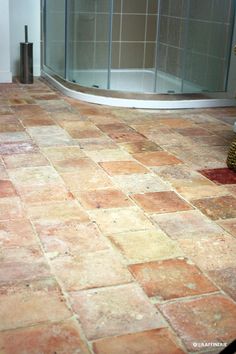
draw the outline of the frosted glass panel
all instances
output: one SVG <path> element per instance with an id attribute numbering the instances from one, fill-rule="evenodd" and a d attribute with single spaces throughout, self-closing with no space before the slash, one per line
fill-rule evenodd
<path id="1" fill-rule="evenodd" d="M 46 0 L 45 5 L 46 11 L 45 20 L 46 34 L 45 32 L 46 46 L 46 51 L 45 55 L 46 65 L 52 70 L 59 75 L 63 77 L 65 76 L 65 4 L 65 0 Z"/>
<path id="2" fill-rule="evenodd" d="M 68 76 L 69 80 L 83 86 L 107 89 L 108 85 L 109 47 L 110 15 L 110 1 L 104 0 L 100 0 L 96 1 L 92 0 L 68 0 L 68 11 L 69 15 L 68 20 L 68 29 L 69 33 L 68 40 Z"/>

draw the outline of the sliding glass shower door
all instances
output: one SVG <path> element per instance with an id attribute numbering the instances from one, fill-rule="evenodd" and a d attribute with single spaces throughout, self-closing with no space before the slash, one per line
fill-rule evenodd
<path id="1" fill-rule="evenodd" d="M 186 25 L 188 13 L 187 7 L 188 3 L 188 0 L 158 0 L 158 24 L 157 44 L 156 77 L 156 87 L 155 91 L 158 93 L 182 93 L 182 86 L 183 68 L 185 51 Z"/>
<path id="2" fill-rule="evenodd" d="M 45 2 L 45 10 L 44 14 L 45 26 L 45 64 L 48 68 L 62 77 L 65 77 L 66 51 L 66 40 L 65 36 L 66 18 L 66 0 L 50 0 Z"/>
<path id="3" fill-rule="evenodd" d="M 110 44 L 110 34 L 111 2 L 106 0 L 67 0 L 68 12 L 68 21 L 67 25 L 68 31 L 67 39 L 68 43 L 68 50 L 67 54 L 68 58 L 68 78 L 70 81 L 78 83 L 83 86 L 107 89 L 108 85 L 109 56 Z"/>

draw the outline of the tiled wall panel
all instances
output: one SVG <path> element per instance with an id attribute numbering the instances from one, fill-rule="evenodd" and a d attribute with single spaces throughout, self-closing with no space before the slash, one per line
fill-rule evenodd
<path id="1" fill-rule="evenodd" d="M 139 69 L 148 68 L 155 69 L 156 40 L 157 26 L 157 0 L 114 0 L 113 31 L 112 51 L 113 53 L 112 67 L 115 69 Z"/>
<path id="2" fill-rule="evenodd" d="M 200 87 L 215 91 L 220 90 L 224 90 L 224 78 L 226 74 L 228 62 L 228 56 L 230 41 L 232 6 L 232 0 L 161 0 L 161 10 L 160 23 L 158 41 L 158 50 L 157 65 L 159 70 L 163 70 L 168 73 L 200 86 Z"/>

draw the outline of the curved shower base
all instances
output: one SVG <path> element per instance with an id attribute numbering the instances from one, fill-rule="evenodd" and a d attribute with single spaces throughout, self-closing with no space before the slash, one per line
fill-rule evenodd
<path id="1" fill-rule="evenodd" d="M 185 94 L 163 94 L 141 93 L 125 92 L 121 91 L 107 90 L 96 88 L 89 88 L 81 86 L 76 83 L 69 82 L 54 74 L 50 74 L 43 70 L 41 75 L 56 88 L 69 97 L 90 103 L 118 107 L 145 109 L 177 109 L 202 108 L 236 106 L 236 99 L 231 97 L 226 93 L 207 93 Z"/>

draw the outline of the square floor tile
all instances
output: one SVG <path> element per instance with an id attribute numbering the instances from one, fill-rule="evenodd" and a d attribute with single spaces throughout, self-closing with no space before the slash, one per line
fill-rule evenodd
<path id="1" fill-rule="evenodd" d="M 7 180 L 0 180 L 0 198 L 14 197 L 17 194 L 15 189 L 11 181 Z"/>
<path id="2" fill-rule="evenodd" d="M 62 100 L 58 98 L 59 99 L 51 100 L 40 100 L 40 102 L 38 104 L 45 110 L 49 113 L 56 112 L 60 112 L 62 111 L 67 112 L 69 111 L 70 113 L 71 108 L 69 104 L 64 100 Z"/>
<path id="3" fill-rule="evenodd" d="M 170 259 L 168 260 L 132 265 L 129 268 L 148 296 L 156 296 L 163 300 L 167 300 L 176 298 L 197 295 L 217 291 L 217 288 L 202 274 L 198 268 L 186 260 L 182 259 Z"/>
<path id="4" fill-rule="evenodd" d="M 42 150 L 43 154 L 53 163 L 57 161 L 62 161 L 68 159 L 79 159 L 85 157 L 87 157 L 86 156 L 82 150 L 77 146 L 57 146 L 59 147 L 55 147 L 43 148 Z"/>
<path id="5" fill-rule="evenodd" d="M 25 247 L 37 243 L 36 235 L 35 235 L 32 227 L 29 221 L 25 219 L 17 219 L 19 220 L 14 220 L 4 221 L 0 222 L 0 243 L 1 247 L 11 247 L 18 246 Z"/>
<path id="6" fill-rule="evenodd" d="M 9 143 L 22 142 L 30 141 L 30 136 L 26 133 L 21 131 L 19 132 L 9 132 L 1 133 L 0 131 L 0 144 L 3 143 Z"/>
<path id="7" fill-rule="evenodd" d="M 38 203 L 53 202 L 57 202 L 55 201 L 61 202 L 74 199 L 73 195 L 66 188 L 64 184 L 43 184 L 45 185 L 24 186 L 20 186 L 16 189 L 21 199 L 24 203 Z"/>
<path id="8" fill-rule="evenodd" d="M 227 232 L 236 237 L 236 218 L 232 219 L 231 219 L 220 221 L 218 223 L 219 225 L 227 231 Z"/>
<path id="9" fill-rule="evenodd" d="M 53 162 L 53 164 L 56 170 L 60 173 L 74 173 L 78 172 L 87 171 L 88 173 L 92 173 L 94 169 L 95 170 L 99 168 L 98 167 L 91 159 L 87 158 L 66 158 L 63 160 Z"/>
<path id="10" fill-rule="evenodd" d="M 99 112 L 95 115 L 88 116 L 90 121 L 97 125 L 95 126 L 104 125 L 102 124 L 107 125 L 109 121 L 109 125 L 110 124 L 122 123 L 122 121 L 115 117 L 113 113 L 113 108 L 107 111 L 102 113 Z M 100 130 L 102 130 L 101 128 Z"/>
<path id="11" fill-rule="evenodd" d="M 174 169 L 173 166 L 167 166 L 153 167 L 152 170 L 154 172 L 164 180 L 169 182 L 179 193 L 188 199 L 193 199 L 195 195 L 197 197 L 199 195 L 208 196 L 221 195 L 224 193 L 216 191 L 219 187 L 199 173 L 193 170 L 189 167 L 185 165 L 176 165 Z M 228 194 L 225 190 L 224 194 Z"/>
<path id="12" fill-rule="evenodd" d="M 148 170 L 140 164 L 134 161 L 112 161 L 108 162 L 104 162 L 100 163 L 100 164 L 105 171 L 110 175 L 112 176 L 117 175 L 122 175 L 138 173 L 148 173 Z"/>
<path id="13" fill-rule="evenodd" d="M 227 189 L 228 193 L 235 197 L 236 197 L 236 185 L 228 185 L 224 187 Z"/>
<path id="14" fill-rule="evenodd" d="M 232 140 L 229 138 L 227 139 L 222 136 L 216 135 L 213 135 L 209 136 L 199 136 L 191 137 L 193 144 L 204 146 L 208 146 L 212 148 L 213 148 L 216 146 L 223 146 L 228 147 Z"/>
<path id="15" fill-rule="evenodd" d="M 75 320 L 69 320 L 59 323 L 44 324 L 20 329 L 17 329 L 0 333 L 0 346 L 2 349 L 4 354 L 22 353 L 27 354 L 52 353 L 56 353 L 60 354 L 64 353 L 69 354 L 73 354 L 77 352 L 81 354 L 88 354 L 90 353 L 86 345 L 81 338 L 80 332 L 77 324 Z"/>
<path id="16" fill-rule="evenodd" d="M 67 255 L 76 256 L 86 253 L 94 252 L 106 249 L 109 247 L 107 240 L 100 233 L 98 229 L 94 223 L 82 223 L 78 220 L 56 222 L 50 221 L 43 220 L 39 221 L 35 221 L 34 224 L 37 233 L 40 238 L 46 252 L 53 256 L 63 255 Z"/>
<path id="17" fill-rule="evenodd" d="M 11 197 L 9 198 L 0 198 L 0 220 L 8 220 L 22 218 L 24 217 L 24 213 L 23 211 L 21 202 L 19 198 L 17 197 Z"/>
<path id="18" fill-rule="evenodd" d="M 90 151 L 86 150 L 86 155 L 90 157 L 93 161 L 98 162 L 123 161 L 127 161 L 132 160 L 132 156 L 125 151 L 124 151 L 121 149 L 104 149 L 106 150 Z"/>
<path id="19" fill-rule="evenodd" d="M 140 153 L 150 151 L 161 151 L 162 149 L 160 146 L 151 141 L 147 140 L 142 140 L 144 141 L 141 141 L 130 143 L 129 142 L 125 143 L 120 143 L 120 146 L 129 153 L 132 154 Z"/>
<path id="20" fill-rule="evenodd" d="M 30 154 L 19 154 L 8 156 L 4 156 L 3 158 L 7 169 L 13 169 L 17 168 L 30 167 L 47 166 L 50 164 L 48 160 L 40 153 L 32 153 Z"/>
<path id="21" fill-rule="evenodd" d="M 95 221 L 103 233 L 108 234 L 125 232 L 131 230 L 136 230 L 153 229 L 154 227 L 153 225 L 140 210 L 136 209 L 137 208 L 129 207 L 131 208 L 113 209 L 99 210 L 89 211 L 89 213 L 91 220 Z"/>
<path id="22" fill-rule="evenodd" d="M 52 321 L 59 321 L 70 317 L 72 312 L 68 309 L 57 284 L 54 279 L 45 279 L 23 284 L 15 285 L 8 288 L 4 287 L 0 287 L 0 300 L 2 305 L 0 309 L 0 318 L 1 316 L 0 330 L 4 330 L 33 325 L 35 325 L 41 322 Z M 17 303 L 17 309 L 15 308 Z"/>
<path id="23" fill-rule="evenodd" d="M 135 122 L 132 124 L 132 128 L 136 130 L 138 132 L 144 135 L 145 136 L 147 136 L 157 129 L 160 130 L 158 129 L 162 130 L 162 128 L 160 128 L 160 125 L 158 121 L 156 119 L 156 122 L 149 122 L 151 121 L 141 122 L 144 124 L 139 123 L 139 124 Z"/>
<path id="24" fill-rule="evenodd" d="M 147 138 L 153 141 L 164 149 L 169 151 L 169 148 L 173 147 L 177 147 L 188 148 L 192 146 L 192 142 L 190 138 L 188 137 L 181 136 L 181 135 L 167 128 L 161 128 L 157 130 L 159 131 L 152 131 L 148 133 L 145 134 Z"/>
<path id="25" fill-rule="evenodd" d="M 85 131 L 95 129 L 93 130 L 98 130 L 98 129 L 94 124 L 90 122 L 85 120 L 85 121 L 76 120 L 64 119 L 59 122 L 59 125 L 63 128 L 68 131 L 71 130 Z"/>
<path id="26" fill-rule="evenodd" d="M 235 303 L 226 297 L 221 295 L 212 295 L 199 299 L 195 299 L 161 305 L 160 308 L 166 318 L 167 318 L 171 325 L 186 345 L 189 351 L 196 351 L 195 343 L 223 342 L 229 343 L 235 339 L 236 335 L 236 307 Z"/>
<path id="27" fill-rule="evenodd" d="M 142 163 L 143 165 L 151 167 L 152 166 L 172 165 L 183 163 L 179 159 L 172 155 L 164 151 L 155 151 L 151 152 L 147 152 L 135 154 L 133 155 L 135 159 Z"/>
<path id="28" fill-rule="evenodd" d="M 81 116 L 78 111 L 69 111 L 65 112 L 61 111 L 62 112 L 50 113 L 50 115 L 54 120 L 55 121 L 59 124 L 62 122 L 69 122 L 75 121 L 77 122 L 82 120 L 83 121 L 87 121 L 87 117 L 81 117 Z M 68 99 L 68 98 L 69 97 L 65 98 Z"/>
<path id="29" fill-rule="evenodd" d="M 133 131 L 127 132 L 121 132 L 117 131 L 119 132 L 110 132 L 108 135 L 109 137 L 117 143 L 130 142 L 134 142 L 143 141 L 147 139 L 142 135 L 137 132 Z"/>
<path id="30" fill-rule="evenodd" d="M 67 173 L 61 173 L 61 176 L 69 190 L 73 192 L 76 191 L 81 191 L 96 190 L 108 188 L 113 188 L 115 187 L 112 182 L 111 180 L 105 172 L 101 169 L 97 168 L 98 169 L 91 169 L 77 170 L 73 172 Z"/>
<path id="31" fill-rule="evenodd" d="M 235 265 L 236 243 L 236 239 L 229 235 L 212 235 L 209 237 L 204 234 L 197 239 L 185 238 L 181 238 L 177 240 L 177 242 L 185 254 L 198 265 L 201 270 L 207 271 L 223 269 L 236 266 Z"/>
<path id="32" fill-rule="evenodd" d="M 139 124 L 143 123 L 145 117 L 145 123 L 148 118 L 150 119 L 149 115 L 144 112 L 139 112 L 139 110 L 133 109 L 124 109 L 116 108 L 114 109 L 113 110 L 113 114 L 120 119 L 128 124 L 130 124 L 134 122 L 141 123 Z M 151 122 L 153 119 L 152 117 Z"/>
<path id="33" fill-rule="evenodd" d="M 16 143 L 1 143 L 0 146 L 0 155 L 10 155 L 15 154 L 30 153 L 34 153 L 38 151 L 39 149 L 34 143 L 28 142 L 20 142 Z"/>
<path id="34" fill-rule="evenodd" d="M 48 126 L 44 126 L 30 127 L 26 129 L 39 146 L 45 147 L 49 146 L 72 145 L 72 138 L 68 135 L 66 131 L 58 126 L 54 125 L 50 125 Z"/>
<path id="35" fill-rule="evenodd" d="M 227 195 L 231 194 L 230 193 L 226 187 L 221 186 L 217 185 L 210 185 L 204 184 L 198 183 L 200 184 L 195 184 L 191 186 L 185 185 L 183 184 L 181 187 L 181 183 L 180 185 L 175 187 L 176 191 L 184 198 L 190 201 L 196 199 L 208 198 L 213 197 L 219 197 Z"/>
<path id="36" fill-rule="evenodd" d="M 1 106 L 0 109 L 0 114 L 1 116 L 8 115 L 12 114 L 13 112 L 10 107 L 5 106 Z"/>
<path id="37" fill-rule="evenodd" d="M 176 133 L 177 132 L 182 135 L 185 136 L 195 137 L 195 136 L 199 137 L 204 136 L 209 136 L 213 134 L 207 130 L 197 126 L 192 126 L 194 127 L 187 127 L 183 129 L 176 129 Z"/>
<path id="38" fill-rule="evenodd" d="M 81 323 L 86 335 L 89 340 L 94 340 L 99 338 L 137 332 L 166 326 L 162 318 L 151 303 L 147 299 L 145 295 L 137 285 L 133 284 L 129 284 L 113 288 L 108 288 L 79 292 L 71 294 L 73 310 L 78 313 Z"/>
<path id="39" fill-rule="evenodd" d="M 188 118 L 181 118 L 177 117 L 177 118 L 174 117 L 168 118 L 168 116 L 158 120 L 164 126 L 171 128 L 190 128 L 193 126 L 193 122 Z M 179 117 L 179 114 L 178 115 Z"/>
<path id="40" fill-rule="evenodd" d="M 188 210 L 192 209 L 191 205 L 190 205 L 178 196 L 175 192 L 171 191 L 165 191 L 163 192 L 158 192 L 132 195 L 132 197 L 139 206 L 144 209 L 144 211 L 152 213 L 157 212 L 162 213 L 179 211 L 184 210 Z"/>
<path id="41" fill-rule="evenodd" d="M 107 124 L 97 124 L 97 127 L 102 131 L 106 133 L 126 132 L 134 132 L 133 129 L 126 124 L 122 123 L 111 123 Z"/>
<path id="42" fill-rule="evenodd" d="M 38 167 L 32 167 L 24 168 L 10 169 L 9 172 L 10 177 L 16 186 L 26 186 L 26 187 L 38 185 L 47 185 L 47 186 L 51 184 L 63 184 L 63 182 L 61 178 L 54 168 L 50 166 L 42 166 Z"/>
<path id="43" fill-rule="evenodd" d="M 217 270 L 213 270 L 208 272 L 208 275 L 215 283 L 235 301 L 236 301 L 236 266 L 232 267 Z"/>
<path id="44" fill-rule="evenodd" d="M 216 169 L 207 169 L 199 171 L 199 172 L 210 180 L 216 183 L 217 184 L 236 184 L 236 172 L 234 172 L 231 170 L 227 168 L 220 168 Z"/>
<path id="45" fill-rule="evenodd" d="M 168 166 L 165 166 L 153 167 L 152 170 L 154 172 L 160 177 L 164 180 L 165 180 L 171 183 L 171 185 L 176 186 L 185 186 L 187 187 L 199 185 L 202 186 L 206 185 L 209 186 L 214 186 L 216 185 L 203 176 L 198 172 L 192 169 L 188 166 L 184 164 L 182 165 L 177 165 L 173 167 L 172 165 Z"/>
<path id="46" fill-rule="evenodd" d="M 107 149 L 118 149 L 118 145 L 111 139 L 107 137 L 103 138 L 94 138 L 82 139 L 78 139 L 76 140 L 79 144 L 80 147 L 86 151 L 95 151 Z"/>
<path id="47" fill-rule="evenodd" d="M 0 284 L 7 284 L 16 283 L 24 281 L 31 281 L 35 279 L 45 278 L 50 276 L 50 269 L 47 262 L 38 246 L 34 245 L 26 248 L 22 247 L 2 248 L 1 251 L 0 277 Z"/>
<path id="48" fill-rule="evenodd" d="M 87 289 L 98 288 L 127 283 L 131 282 L 133 280 L 128 270 L 119 257 L 113 252 L 109 250 L 102 251 L 84 254 L 73 258 L 69 257 L 58 258 L 52 261 L 53 270 L 62 283 L 64 288 L 68 291 L 73 291 Z"/>
<path id="49" fill-rule="evenodd" d="M 20 120 L 22 124 L 26 127 L 43 126 L 50 126 L 55 124 L 55 123 L 47 114 L 43 113 L 38 113 L 33 116 L 23 117 L 25 116 L 20 117 Z"/>
<path id="50" fill-rule="evenodd" d="M 214 220 L 221 219 L 226 219 L 235 218 L 236 216 L 236 198 L 235 198 L 231 196 L 222 196 L 222 197 L 193 200 L 192 203 L 205 214 L 209 217 Z"/>
<path id="51" fill-rule="evenodd" d="M 95 128 L 86 129 L 82 129 L 82 130 L 79 128 L 65 129 L 70 136 L 74 139 L 79 139 L 96 138 L 102 137 L 104 136 L 102 132 L 94 127 Z"/>
<path id="52" fill-rule="evenodd" d="M 112 180 L 125 192 L 129 194 L 143 193 L 150 192 L 154 192 L 168 190 L 171 188 L 166 184 L 157 176 L 153 175 L 149 173 L 145 174 L 141 174 L 121 175 L 113 176 Z"/>
<path id="53" fill-rule="evenodd" d="M 42 108 L 35 104 L 36 105 L 27 105 L 15 106 L 14 109 L 19 116 L 22 117 L 32 117 L 39 114 L 46 114 Z"/>
<path id="54" fill-rule="evenodd" d="M 91 191 L 86 192 L 76 193 L 75 195 L 76 197 L 84 208 L 88 209 L 111 208 L 117 208 L 133 206 L 134 204 L 127 196 L 120 191 L 119 190 L 111 189 L 107 189 L 103 190 Z"/>
<path id="55" fill-rule="evenodd" d="M 24 128 L 20 122 L 16 117 L 12 116 L 5 116 L 3 121 L 0 122 L 0 132 L 9 132 L 24 131 Z"/>
<path id="56" fill-rule="evenodd" d="M 153 261 L 160 260 L 177 257 L 183 254 L 181 250 L 174 241 L 173 241 L 161 231 L 157 230 L 148 230 L 150 231 L 145 231 L 127 232 L 122 234 L 110 236 L 110 239 L 113 243 L 122 253 L 127 259 L 129 263 L 137 263 Z"/>
<path id="57" fill-rule="evenodd" d="M 86 222 L 90 220 L 87 215 L 79 205 L 77 201 L 65 201 L 67 202 L 50 203 L 32 204 L 27 205 L 26 210 L 28 217 L 34 220 L 47 220 L 56 221 L 75 220 L 79 220 L 82 222 Z"/>
<path id="58" fill-rule="evenodd" d="M 35 103 L 36 102 L 32 99 L 28 97 L 23 97 L 25 98 L 21 97 L 23 98 L 13 98 L 9 99 L 9 104 L 12 105 L 26 105 L 30 104 L 30 105 Z"/>
<path id="59" fill-rule="evenodd" d="M 72 106 L 78 108 L 78 111 L 82 117 L 95 117 L 98 115 L 106 114 L 106 111 L 104 107 L 95 105 L 92 105 L 85 102 L 78 102 L 77 100 L 73 100 L 73 102 Z"/>
<path id="60" fill-rule="evenodd" d="M 178 354 L 184 354 L 184 352 L 179 346 L 176 342 L 176 337 L 175 339 L 168 329 L 155 329 L 148 331 L 142 332 L 115 337 L 112 337 L 98 340 L 94 342 L 93 346 L 95 354 L 124 354 L 124 347 L 127 354 L 137 354 L 141 353 L 154 354 L 169 354 L 173 353 Z"/>
<path id="61" fill-rule="evenodd" d="M 151 218 L 158 226 L 172 238 L 187 238 L 198 237 L 204 235 L 219 234 L 224 234 L 224 230 L 197 210 L 187 211 L 174 213 L 160 214 L 153 214 Z"/>
<path id="62" fill-rule="evenodd" d="M 174 147 L 169 150 L 190 166 L 195 169 L 199 169 L 220 168 L 225 168 L 226 166 L 226 156 L 225 152 L 223 153 L 216 150 L 215 146 L 214 149 L 210 149 L 207 146 L 195 145 L 194 150 L 192 144 L 191 147 L 190 147 L 183 149 L 183 147 Z"/>

